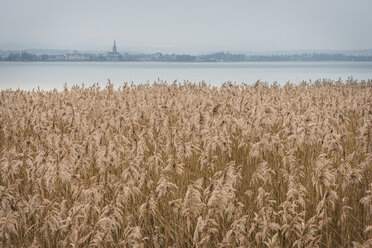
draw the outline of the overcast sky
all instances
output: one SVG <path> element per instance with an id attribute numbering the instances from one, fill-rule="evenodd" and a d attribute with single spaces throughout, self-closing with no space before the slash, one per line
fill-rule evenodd
<path id="1" fill-rule="evenodd" d="M 91 50 L 110 50 L 114 39 L 116 39 L 119 51 L 139 50 L 177 52 L 207 52 L 215 50 L 234 51 L 268 51 L 298 49 L 372 49 L 372 22 L 371 18 L 372 0 L 210 0 L 189 0 L 185 1 L 171 0 L 132 1 L 118 0 L 0 0 L 0 49 L 16 49 L 41 48 Z"/>

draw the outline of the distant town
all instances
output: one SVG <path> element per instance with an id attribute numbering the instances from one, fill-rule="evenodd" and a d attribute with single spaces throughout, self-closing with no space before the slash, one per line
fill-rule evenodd
<path id="1" fill-rule="evenodd" d="M 19 51 L 3 52 L 0 56 L 0 61 L 13 62 L 61 62 L 65 61 L 70 62 L 86 62 L 90 61 L 95 62 L 102 62 L 106 61 L 115 62 L 134 61 L 143 62 L 225 62 L 286 62 L 297 61 L 301 62 L 320 61 L 372 61 L 372 55 L 354 55 L 339 53 L 312 53 L 290 54 L 251 55 L 228 53 L 230 52 L 218 52 L 205 55 L 171 54 L 156 53 L 148 54 L 119 53 L 115 41 L 111 51 L 102 53 L 85 53 L 77 51 L 65 53 L 66 54 L 37 54 L 25 51 Z"/>

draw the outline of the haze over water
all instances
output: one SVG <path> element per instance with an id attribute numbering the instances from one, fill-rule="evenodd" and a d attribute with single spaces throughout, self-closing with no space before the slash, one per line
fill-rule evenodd
<path id="1" fill-rule="evenodd" d="M 224 51 L 249 54 L 264 52 L 289 50 L 312 51 L 356 50 L 371 49 L 372 39 L 370 16 L 372 0 L 314 0 L 310 1 L 304 0 L 264 0 L 198 1 L 194 0 L 182 1 L 162 0 L 158 1 L 96 0 L 84 0 L 78 1 L 18 0 L 16 1 L 0 1 L 0 50 L 53 49 L 88 51 L 111 51 L 112 41 L 116 40 L 119 53 L 152 53 L 203 54 Z M 116 85 L 120 85 L 124 82 L 142 83 L 155 81 L 159 78 L 168 82 L 188 80 L 194 82 L 204 81 L 213 85 L 220 85 L 225 81 L 253 83 L 258 80 L 283 84 L 288 81 L 296 83 L 306 80 L 315 80 L 325 78 L 336 80 L 340 78 L 344 80 L 351 76 L 359 80 L 366 80 L 372 77 L 372 62 L 360 63 L 355 62 L 259 63 L 157 63 L 95 63 L 58 63 L 23 63 L 0 63 L 0 89 L 13 88 L 30 89 L 39 87 L 48 90 L 56 88 L 61 90 L 64 84 L 71 85 L 84 83 L 89 85 L 97 82 L 104 86 L 109 79 Z"/>
<path id="2" fill-rule="evenodd" d="M 233 63 L 198 63 L 132 62 L 117 63 L 113 62 L 76 62 L 72 63 L 60 62 L 41 62 L 37 63 L 21 62 L 14 62 L 6 63 L 2 62 L 0 66 L 0 90 L 8 88 L 30 90 L 39 87 L 44 90 L 63 89 L 65 82 L 67 86 L 98 83 L 102 86 L 106 85 L 109 79 L 116 86 L 120 86 L 125 82 L 137 84 L 157 81 L 158 79 L 172 83 L 176 80 L 180 83 L 186 80 L 197 83 L 203 81 L 212 85 L 218 86 L 227 81 L 251 84 L 258 80 L 272 83 L 276 80 L 280 85 L 289 82 L 298 83 L 304 80 L 330 79 L 335 80 L 347 80 L 348 76 L 358 80 L 365 80 L 372 79 L 372 62 L 255 62 Z"/>
<path id="3" fill-rule="evenodd" d="M 229 1 L 217 0 L 198 1 L 194 0 L 184 1 L 162 0 L 157 1 L 99 0 L 60 1 L 38 0 L 18 0 L 16 1 L 0 1 L 1 14 L 0 19 L 0 49 L 13 49 L 20 50 L 30 48 L 70 49 L 87 50 L 110 50 L 112 42 L 116 38 L 119 51 L 183 53 L 208 53 L 216 51 L 246 52 L 269 51 L 295 49 L 321 49 L 332 50 L 370 49 L 372 42 L 370 11 L 372 7 L 372 0 L 310 0 L 278 0 L 233 0 Z"/>

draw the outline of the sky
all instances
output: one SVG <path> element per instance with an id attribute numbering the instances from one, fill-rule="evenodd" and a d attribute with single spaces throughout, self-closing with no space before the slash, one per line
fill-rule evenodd
<path id="1" fill-rule="evenodd" d="M 150 1 L 138 0 L 134 1 L 118 0 L 0 0 L 0 49 L 28 49 L 33 48 L 95 50 L 110 50 L 115 38 L 119 51 L 195 53 L 200 53 L 216 51 L 249 52 L 310 49 L 317 50 L 351 50 L 372 48 L 372 22 L 370 16 L 372 5 L 372 0 L 211 0 L 164 0 Z"/>

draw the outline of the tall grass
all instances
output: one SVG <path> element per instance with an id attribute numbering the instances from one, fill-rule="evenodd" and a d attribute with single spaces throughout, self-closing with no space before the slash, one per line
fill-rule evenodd
<path id="1" fill-rule="evenodd" d="M 0 247 L 259 247 L 372 247 L 372 143 L 371 139 L 372 103 L 372 81 L 354 82 L 336 82 L 324 80 L 308 84 L 279 86 L 260 83 L 251 86 L 226 84 L 218 88 L 200 84 L 185 83 L 181 85 L 158 83 L 151 85 L 125 85 L 116 90 L 111 86 L 74 87 L 61 91 L 36 91 L 2 90 L 0 101 Z"/>

